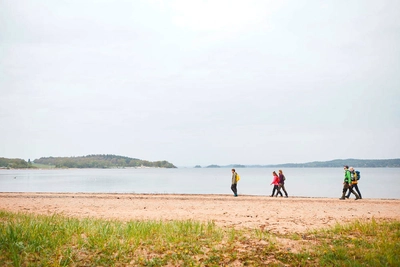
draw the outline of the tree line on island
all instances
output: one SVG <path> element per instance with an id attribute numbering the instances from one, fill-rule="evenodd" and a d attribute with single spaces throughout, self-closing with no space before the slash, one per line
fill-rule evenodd
<path id="1" fill-rule="evenodd" d="M 136 168 L 140 167 L 161 168 L 175 168 L 177 167 L 167 161 L 150 161 L 127 157 L 107 154 L 108 155 L 91 155 L 76 157 L 44 157 L 34 160 L 32 164 L 31 160 L 26 161 L 22 159 L 14 159 L 0 158 L 0 167 L 5 168 L 36 168 L 40 167 L 55 168 L 130 168 L 128 167 Z"/>
<path id="2" fill-rule="evenodd" d="M 12 168 L 16 169 L 25 168 L 34 168 L 34 167 L 29 159 L 28 162 L 22 159 L 12 159 L 0 157 L 0 168 L 8 168 L 8 169 Z"/>
<path id="3" fill-rule="evenodd" d="M 26 161 L 22 159 L 12 159 L 0 157 L 0 168 L 14 169 L 33 168 L 131 168 L 145 167 L 158 168 L 178 168 L 167 161 L 150 161 L 127 157 L 107 154 L 108 155 L 92 155 L 77 157 L 43 157 L 32 162 L 30 160 Z M 222 165 L 217 165 L 215 164 L 206 166 L 203 168 L 315 168 L 313 167 L 320 168 L 329 167 L 333 168 L 342 167 L 345 165 L 351 166 L 355 166 L 359 168 L 365 167 L 368 168 L 381 167 L 400 168 L 400 159 L 374 159 L 370 160 L 360 159 L 335 159 L 337 160 L 325 161 L 318 161 L 306 163 L 291 163 L 271 165 L 244 165 L 240 164 Z M 197 165 L 193 168 L 202 168 L 202 166 Z"/>

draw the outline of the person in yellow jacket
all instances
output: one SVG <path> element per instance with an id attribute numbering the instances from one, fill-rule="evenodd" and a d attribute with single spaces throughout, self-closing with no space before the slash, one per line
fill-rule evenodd
<path id="1" fill-rule="evenodd" d="M 237 184 L 240 178 L 238 174 L 236 173 L 235 169 L 232 169 L 232 180 L 231 189 L 233 192 L 235 197 L 237 197 L 238 196 L 237 191 Z"/>
<path id="2" fill-rule="evenodd" d="M 349 170 L 351 174 L 351 188 L 356 190 L 355 191 L 358 193 L 359 197 L 359 199 L 362 199 L 362 196 L 360 191 L 358 187 L 358 179 L 357 174 L 352 166 L 351 168 L 350 166 Z M 349 198 L 351 193 L 349 190 L 348 193 L 346 196 L 346 198 Z"/>

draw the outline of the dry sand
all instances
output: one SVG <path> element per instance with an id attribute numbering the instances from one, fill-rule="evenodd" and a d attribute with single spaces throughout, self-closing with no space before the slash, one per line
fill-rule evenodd
<path id="1" fill-rule="evenodd" d="M 103 194 L 81 193 L 0 193 L 0 210 L 48 215 L 57 214 L 72 217 L 82 218 L 86 217 L 108 219 L 115 219 L 123 221 L 136 220 L 190 220 L 206 222 L 213 221 L 219 226 L 241 228 L 258 228 L 275 233 L 302 233 L 308 230 L 322 228 L 334 225 L 336 222 L 343 223 L 358 219 L 360 220 L 383 219 L 400 220 L 400 199 L 364 199 L 355 201 L 354 199 L 343 200 L 328 198 L 304 198 L 298 197 L 288 198 L 261 196 L 244 196 L 234 197 L 230 195 L 216 195 L 134 194 Z"/>

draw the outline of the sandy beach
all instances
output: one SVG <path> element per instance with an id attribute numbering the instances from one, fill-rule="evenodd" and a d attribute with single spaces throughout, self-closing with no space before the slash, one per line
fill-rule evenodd
<path id="1" fill-rule="evenodd" d="M 50 215 L 55 214 L 71 217 L 83 218 L 88 217 L 126 221 L 133 220 L 191 220 L 205 222 L 213 221 L 218 225 L 224 227 L 247 228 L 258 228 L 275 233 L 301 233 L 309 230 L 327 227 L 339 223 L 349 222 L 357 219 L 361 220 L 382 219 L 400 220 L 400 199 L 364 199 L 355 201 L 354 199 L 342 200 L 330 198 L 304 198 L 296 197 L 288 198 L 261 196 L 244 196 L 234 197 L 230 195 L 183 195 L 143 194 L 103 194 L 81 193 L 0 193 L 0 210 L 8 211 Z"/>

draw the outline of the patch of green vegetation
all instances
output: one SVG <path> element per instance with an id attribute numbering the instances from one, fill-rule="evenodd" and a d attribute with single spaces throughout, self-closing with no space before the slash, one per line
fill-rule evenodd
<path id="1" fill-rule="evenodd" d="M 41 164 L 37 163 L 32 163 L 32 165 L 34 168 L 45 169 L 51 169 L 57 167 L 54 165 Z"/>
<path id="2" fill-rule="evenodd" d="M 400 221 L 380 221 L 373 220 L 370 222 L 364 222 L 356 221 L 350 224 L 344 225 L 337 225 L 333 228 L 326 231 L 319 231 L 314 233 L 318 241 L 318 245 L 314 249 L 314 255 L 318 258 L 321 265 L 328 266 L 400 266 Z"/>
<path id="3" fill-rule="evenodd" d="M 217 227 L 213 222 L 203 223 L 192 221 L 133 221 L 129 222 L 70 218 L 59 215 L 47 216 L 5 212 L 0 211 L 0 266 L 173 266 L 228 266 L 232 265 L 249 266 L 399 266 L 400 236 L 400 222 L 395 221 L 381 222 L 373 221 L 368 223 L 356 222 L 345 226 L 338 225 L 329 230 L 311 232 L 304 235 L 276 235 L 260 230 L 239 230 Z M 296 250 L 287 250 L 283 239 L 296 246 Z"/>

